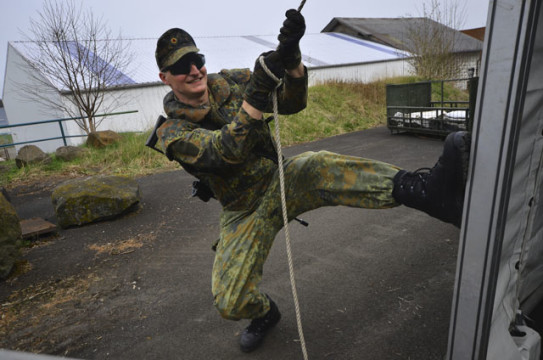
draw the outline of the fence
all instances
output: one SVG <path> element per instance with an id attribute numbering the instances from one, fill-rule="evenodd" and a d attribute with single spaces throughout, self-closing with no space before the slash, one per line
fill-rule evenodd
<path id="1" fill-rule="evenodd" d="M 88 135 L 66 135 L 62 126 L 62 122 L 66 121 L 82 119 L 87 117 L 71 117 L 69 118 L 64 118 L 31 122 L 18 124 L 8 125 L 4 125 L 0 126 L 0 130 L 7 128 L 11 128 L 25 126 L 40 125 L 49 123 L 53 123 L 58 122 L 61 136 L 55 137 L 38 139 L 32 140 L 13 143 L 4 144 L 0 144 L 0 149 L 20 145 L 32 143 L 62 139 L 65 147 L 67 144 L 66 138 L 83 137 Z M 104 114 L 99 114 L 94 116 L 95 118 L 100 117 L 119 115 L 134 113 L 138 112 L 138 110 L 133 110 L 131 111 L 119 112 Z"/>

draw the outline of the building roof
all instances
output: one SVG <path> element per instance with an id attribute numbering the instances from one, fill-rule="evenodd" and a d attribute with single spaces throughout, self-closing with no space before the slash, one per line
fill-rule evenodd
<path id="1" fill-rule="evenodd" d="M 391 47 L 339 33 L 316 33 L 314 34 L 306 34 L 301 41 L 301 45 L 304 63 L 308 68 L 317 67 L 396 60 L 407 55 Z M 206 55 L 206 66 L 209 73 L 217 72 L 222 69 L 241 68 L 253 68 L 255 61 L 259 54 L 277 48 L 277 35 L 261 36 L 252 36 L 233 36 L 195 37 L 195 42 L 202 53 Z M 122 82 L 114 85 L 135 85 L 150 84 L 159 82 L 158 71 L 154 56 L 156 44 L 156 39 L 134 39 L 129 41 L 134 60 L 122 78 Z M 25 42 L 9 42 L 23 57 L 31 51 L 35 51 L 31 43 Z M 57 89 L 62 90 L 61 85 L 56 84 Z"/>
<path id="2" fill-rule="evenodd" d="M 486 28 L 484 27 L 480 27 L 478 28 L 468 29 L 462 30 L 462 33 L 466 34 L 477 39 L 481 41 L 485 41 L 484 40 Z"/>
<path id="3" fill-rule="evenodd" d="M 438 28 L 445 32 L 455 36 L 454 52 L 460 53 L 481 51 L 483 47 L 483 42 L 470 36 L 427 18 L 416 17 L 414 18 L 334 18 L 325 27 L 321 32 L 336 32 L 343 33 L 358 38 L 372 41 L 406 51 L 410 48 L 411 41 L 409 38 L 410 29 L 419 28 L 426 28 L 430 26 Z"/>

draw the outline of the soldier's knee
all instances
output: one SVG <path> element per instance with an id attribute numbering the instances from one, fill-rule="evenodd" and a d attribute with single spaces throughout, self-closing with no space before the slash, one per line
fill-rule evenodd
<path id="1" fill-rule="evenodd" d="M 313 166 L 321 166 L 328 163 L 330 161 L 331 155 L 332 153 L 329 152 L 324 150 L 320 150 L 322 151 L 314 152 L 309 158 L 309 163 Z"/>

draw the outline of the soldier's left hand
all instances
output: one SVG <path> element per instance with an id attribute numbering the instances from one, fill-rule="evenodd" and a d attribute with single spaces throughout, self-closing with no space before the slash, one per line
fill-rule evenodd
<path id="1" fill-rule="evenodd" d="M 275 79 L 269 76 L 257 59 L 249 82 L 245 90 L 244 99 L 255 108 L 263 112 L 267 107 L 269 100 L 269 94 L 275 89 L 278 84 Z M 280 57 L 277 51 L 270 51 L 261 54 L 267 67 L 278 80 L 282 79 L 285 70 L 280 60 Z"/>

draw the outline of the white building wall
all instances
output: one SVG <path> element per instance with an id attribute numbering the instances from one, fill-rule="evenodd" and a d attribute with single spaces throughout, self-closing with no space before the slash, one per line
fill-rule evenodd
<path id="1" fill-rule="evenodd" d="M 459 72 L 460 70 L 459 77 L 462 78 L 468 78 L 471 76 L 479 76 L 481 65 L 481 55 L 477 53 L 469 53 L 462 55 L 458 55 L 459 63 L 460 61 L 459 68 Z M 470 69 L 473 69 L 473 74 L 470 73 Z"/>
<path id="2" fill-rule="evenodd" d="M 309 86 L 335 81 L 344 82 L 350 82 L 354 83 L 359 82 L 366 83 L 393 77 L 413 75 L 412 66 L 405 60 L 400 60 L 387 61 L 347 65 L 319 67 L 312 67 L 308 69 L 309 82 Z"/>
<path id="3" fill-rule="evenodd" d="M 40 121 L 64 117 L 64 114 L 55 113 L 45 109 L 35 101 L 25 96 L 21 88 L 28 85 L 39 86 L 32 82 L 30 74 L 32 70 L 28 64 L 20 54 L 8 43 L 8 48 L 6 66 L 6 77 L 4 83 L 3 100 L 5 109 L 10 126 L 11 125 Z M 24 142 L 41 139 L 58 137 L 62 136 L 58 122 L 39 125 L 25 126 L 10 128 L 9 131 L 12 135 L 14 143 Z M 57 147 L 64 145 L 63 141 L 61 139 L 32 143 L 46 152 L 54 152 Z M 27 144 L 15 145 L 17 151 Z M 56 95 L 60 97 L 60 93 Z"/>
<path id="4" fill-rule="evenodd" d="M 99 126 L 97 131 L 110 130 L 117 132 L 144 132 L 151 129 L 154 125 L 159 115 L 163 113 L 163 98 L 170 89 L 169 87 L 158 83 L 155 85 L 143 86 L 107 92 L 104 101 L 104 109 L 110 108 L 114 98 L 121 96 L 123 100 L 120 106 L 116 107 L 109 112 L 115 113 L 133 111 L 137 111 L 136 113 L 132 113 L 103 117 Z M 74 121 L 70 121 L 67 125 L 68 131 L 71 135 L 84 134 Z M 73 140 L 77 145 L 82 143 L 87 139 L 83 138 L 77 138 Z M 106 112 L 98 111 L 99 115 Z"/>
<path id="5" fill-rule="evenodd" d="M 146 131 L 151 129 L 154 125 L 158 116 L 163 113 L 163 98 L 170 89 L 167 85 L 160 84 L 152 86 L 146 86 L 128 89 L 124 91 L 122 96 L 126 99 L 126 103 L 120 107 L 116 108 L 115 112 L 131 111 L 136 110 L 139 112 L 130 114 L 114 116 L 109 117 L 103 121 L 99 129 L 102 130 L 109 129 L 117 132 L 136 131 Z"/>

